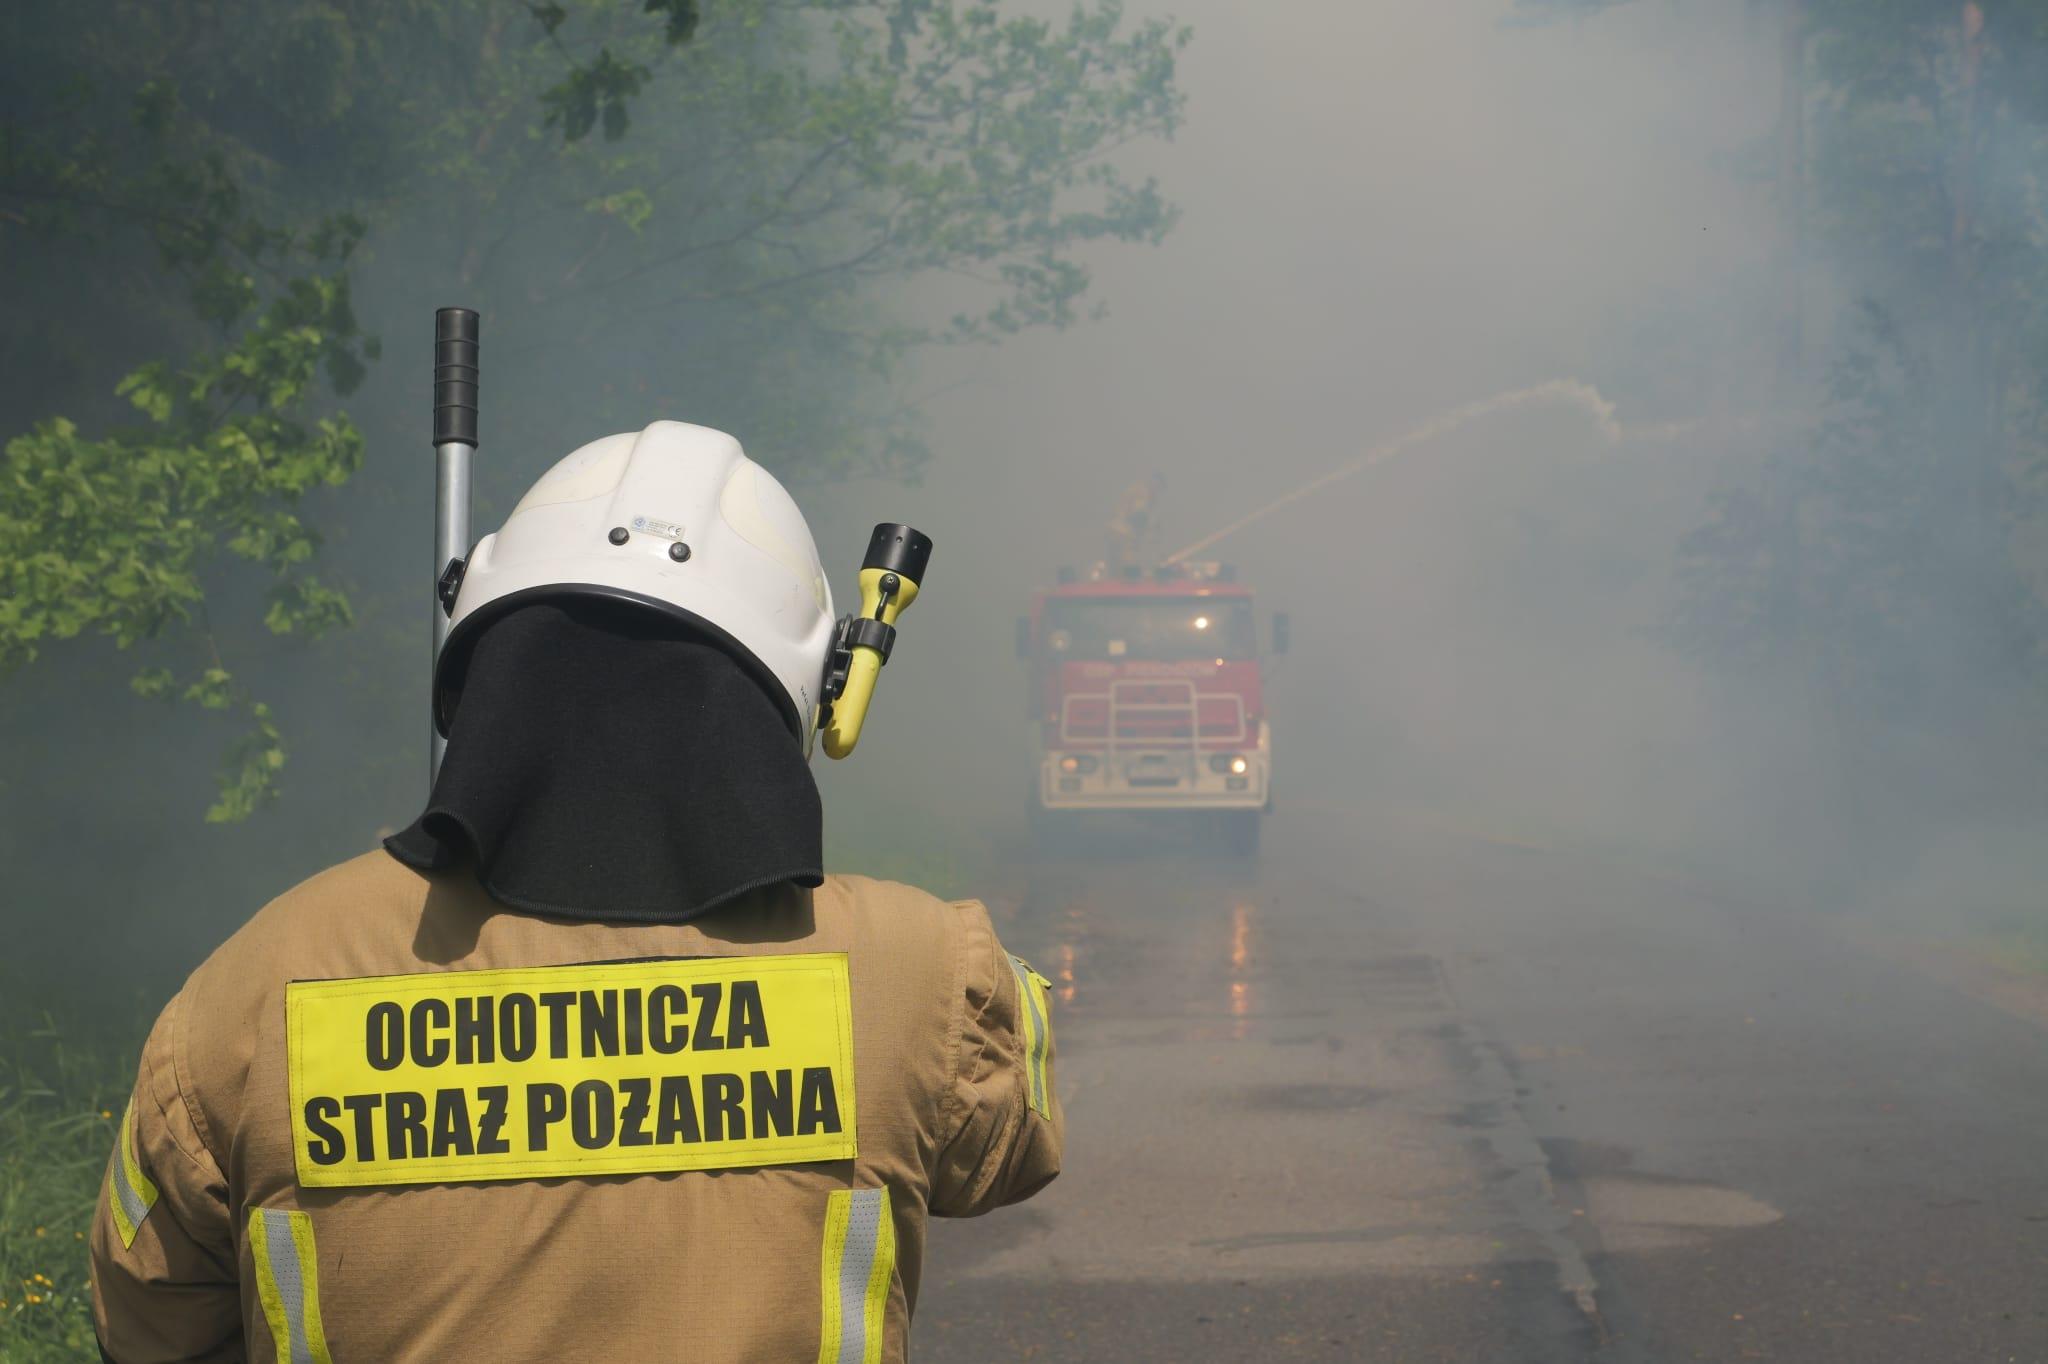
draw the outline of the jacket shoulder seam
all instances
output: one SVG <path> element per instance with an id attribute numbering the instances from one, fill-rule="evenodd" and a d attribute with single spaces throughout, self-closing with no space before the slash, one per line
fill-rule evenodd
<path id="1" fill-rule="evenodd" d="M 191 1152 L 183 1153 L 196 1164 L 210 1164 L 217 1171 L 225 1172 L 215 1148 L 216 1144 L 200 1107 L 192 1102 L 188 1080 L 187 1051 L 184 1021 L 185 994 L 182 989 L 169 1006 L 174 1012 L 171 1021 L 171 1074 L 174 1091 L 200 1143 L 202 1157 Z M 173 1142 L 177 1143 L 176 1131 L 167 1127 Z"/>
<path id="2" fill-rule="evenodd" d="M 969 1002 L 968 996 L 969 970 L 975 946 L 970 940 L 980 935 L 971 926 L 972 911 L 982 907 L 975 901 L 953 901 L 948 908 L 956 912 L 951 1017 L 946 1040 L 948 1084 L 944 1087 L 939 1112 L 940 1131 L 938 1149 L 942 1149 L 967 1116 L 968 1103 L 962 1092 L 963 1087 L 971 1088 L 972 1059 L 963 1054 Z"/>
<path id="3" fill-rule="evenodd" d="M 181 988 L 164 1007 L 164 1029 L 167 1054 L 161 1066 L 143 1056 L 143 1076 L 151 1102 L 164 1120 L 162 1135 L 177 1153 L 201 1169 L 218 1169 L 222 1165 L 214 1154 L 202 1116 L 184 1082 L 184 992 Z M 199 1136 L 199 1151 L 189 1151 L 170 1116 L 173 1102 L 184 1111 L 184 1118 L 193 1125 L 193 1135 Z M 164 1082 L 170 1080 L 170 1094 L 164 1094 Z"/>

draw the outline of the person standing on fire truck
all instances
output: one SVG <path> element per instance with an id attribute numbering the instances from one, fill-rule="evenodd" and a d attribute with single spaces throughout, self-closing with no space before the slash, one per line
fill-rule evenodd
<path id="1" fill-rule="evenodd" d="M 969 1216 L 1029 1197 L 1058 1174 L 1063 1134 L 1044 981 L 1000 945 L 980 904 L 944 902 L 906 886 L 821 873 L 821 802 L 807 763 L 836 625 L 811 535 L 790 496 L 727 435 L 677 422 L 585 445 L 551 470 L 468 560 L 433 686 L 447 751 L 425 813 L 381 848 L 321 873 L 268 905 L 191 975 L 148 1036 L 91 1235 L 95 1318 L 104 1357 L 122 1364 L 189 1359 L 902 1361 L 929 1215 Z"/>

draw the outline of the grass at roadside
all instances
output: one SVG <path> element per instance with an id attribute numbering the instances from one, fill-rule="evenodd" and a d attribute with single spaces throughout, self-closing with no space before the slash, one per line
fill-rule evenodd
<path id="1" fill-rule="evenodd" d="M 0 997 L 10 1002 L 0 1014 L 0 1360 L 7 1364 L 53 1364 L 57 1361 L 98 1361 L 90 1312 L 86 1236 L 106 1162 L 133 1079 L 134 1056 L 148 1024 L 137 1010 L 130 1027 L 103 1035 L 78 1017 L 32 1009 L 23 981 L 0 981 Z"/>

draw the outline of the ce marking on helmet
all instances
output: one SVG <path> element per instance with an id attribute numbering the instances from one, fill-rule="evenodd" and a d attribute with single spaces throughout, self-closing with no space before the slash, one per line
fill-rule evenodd
<path id="1" fill-rule="evenodd" d="M 634 516 L 630 523 L 633 530 L 674 541 L 684 540 L 685 529 L 681 524 L 657 518 L 642 516 Z"/>

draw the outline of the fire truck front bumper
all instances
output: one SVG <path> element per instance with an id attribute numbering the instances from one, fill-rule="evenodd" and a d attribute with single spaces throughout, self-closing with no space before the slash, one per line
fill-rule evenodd
<path id="1" fill-rule="evenodd" d="M 1046 810 L 1097 810 L 1262 809 L 1268 804 L 1270 789 L 1270 751 L 1264 744 L 1256 749 L 1229 751 L 1175 749 L 1130 749 L 1109 753 L 1081 750 L 1047 752 L 1040 765 L 1040 799 Z"/>

